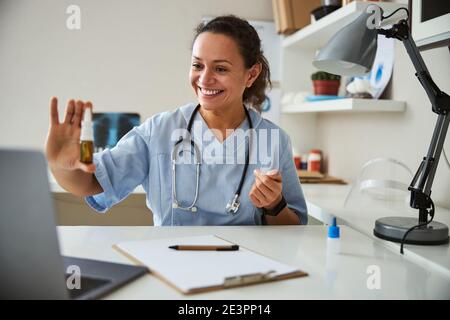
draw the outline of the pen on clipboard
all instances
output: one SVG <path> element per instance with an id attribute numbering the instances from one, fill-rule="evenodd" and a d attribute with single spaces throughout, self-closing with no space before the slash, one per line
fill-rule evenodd
<path id="1" fill-rule="evenodd" d="M 239 246 L 237 245 L 172 245 L 174 246 L 169 246 L 170 249 L 179 250 L 184 250 L 203 251 L 234 251 L 239 250 Z"/>

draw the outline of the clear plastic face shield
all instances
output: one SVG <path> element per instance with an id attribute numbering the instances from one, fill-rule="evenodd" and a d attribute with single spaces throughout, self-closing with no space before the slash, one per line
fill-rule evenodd
<path id="1" fill-rule="evenodd" d="M 356 182 L 352 187 L 346 197 L 344 204 L 345 208 L 358 210 L 362 212 L 374 210 L 385 210 L 395 212 L 414 212 L 409 206 L 409 200 L 408 183 L 412 178 L 413 174 L 410 168 L 403 163 L 395 159 L 389 158 L 376 158 L 366 162 L 361 169 Z"/>

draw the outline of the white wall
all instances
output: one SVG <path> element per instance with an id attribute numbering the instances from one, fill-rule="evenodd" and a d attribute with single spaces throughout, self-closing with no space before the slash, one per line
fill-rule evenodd
<path id="1" fill-rule="evenodd" d="M 118 111 L 139 112 L 144 119 L 158 113 L 195 100 L 188 79 L 190 64 L 190 50 L 195 28 L 203 15 L 211 16 L 231 13 L 247 19 L 262 20 L 272 20 L 271 0 L 107 0 L 39 0 L 0 0 L 0 146 L 43 148 L 48 126 L 49 97 L 53 95 L 58 96 L 61 103 L 59 109 L 61 114 L 69 98 L 91 99 L 96 111 Z M 81 30 L 67 30 L 66 25 L 66 8 L 73 3 L 81 8 Z"/>

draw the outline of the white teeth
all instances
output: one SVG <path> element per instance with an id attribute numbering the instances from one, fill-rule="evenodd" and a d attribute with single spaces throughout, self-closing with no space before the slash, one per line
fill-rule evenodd
<path id="1" fill-rule="evenodd" d="M 223 90 L 210 90 L 199 87 L 201 92 L 205 95 L 214 95 L 219 93 Z"/>

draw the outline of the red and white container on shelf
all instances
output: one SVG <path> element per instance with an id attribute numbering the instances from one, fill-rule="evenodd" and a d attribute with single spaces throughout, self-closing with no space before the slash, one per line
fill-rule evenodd
<path id="1" fill-rule="evenodd" d="M 321 150 L 315 149 L 311 149 L 308 156 L 308 171 L 319 172 L 321 171 L 322 155 L 322 154 Z"/>

